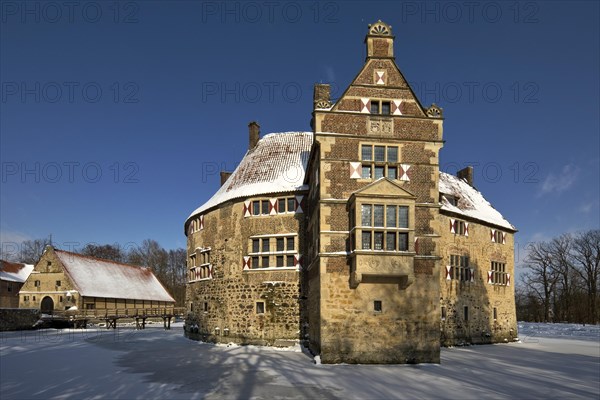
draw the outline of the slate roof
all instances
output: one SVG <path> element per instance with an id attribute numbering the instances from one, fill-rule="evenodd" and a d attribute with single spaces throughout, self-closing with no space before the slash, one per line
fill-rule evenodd
<path id="1" fill-rule="evenodd" d="M 0 260 L 0 279 L 4 281 L 23 283 L 27 279 L 34 267 L 33 265 L 28 264 L 16 263 Z"/>
<path id="2" fill-rule="evenodd" d="M 511 231 L 518 230 L 509 222 L 486 200 L 480 192 L 464 181 L 452 175 L 440 171 L 439 176 L 439 192 L 453 196 L 458 199 L 456 206 L 450 203 L 446 198 L 442 197 L 441 202 L 441 210 L 457 214 L 501 227 Z"/>
<path id="3" fill-rule="evenodd" d="M 82 296 L 91 297 L 101 297 L 123 299 L 147 300 L 169 302 L 175 301 L 149 269 L 142 267 L 119 263 L 55 249 L 55 254 L 61 262 L 67 275 L 77 290 Z"/>
<path id="4" fill-rule="evenodd" d="M 303 184 L 306 169 L 313 140 L 313 132 L 285 132 L 268 134 L 261 138 L 256 146 L 247 152 L 236 169 L 220 189 L 204 204 L 192 212 L 188 219 L 230 200 L 268 194 L 307 190 L 309 186 Z"/>

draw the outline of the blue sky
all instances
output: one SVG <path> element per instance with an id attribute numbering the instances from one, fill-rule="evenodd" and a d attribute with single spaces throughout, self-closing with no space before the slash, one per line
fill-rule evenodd
<path id="1" fill-rule="evenodd" d="M 562 233 L 600 227 L 599 150 L 599 2 L 555 1 L 533 2 L 358 2 L 275 1 L 271 2 L 113 1 L 77 2 L 1 1 L 0 49 L 1 113 L 1 245 L 51 235 L 57 246 L 78 248 L 87 243 L 139 243 L 146 238 L 156 239 L 166 248 L 185 247 L 184 219 L 219 187 L 218 170 L 232 170 L 248 148 L 247 123 L 258 120 L 262 133 L 309 130 L 313 83 L 331 82 L 334 96 L 340 95 L 364 63 L 366 25 L 381 19 L 394 27 L 396 61 L 424 105 L 434 102 L 444 108 L 444 147 L 441 153 L 441 169 L 450 173 L 469 164 L 475 166 L 475 186 L 518 228 L 517 247 L 522 250 L 529 241 L 547 239 Z"/>

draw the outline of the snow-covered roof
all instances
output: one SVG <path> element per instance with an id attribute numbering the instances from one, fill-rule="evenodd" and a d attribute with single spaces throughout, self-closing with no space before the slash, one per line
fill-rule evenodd
<path id="1" fill-rule="evenodd" d="M 309 132 L 286 132 L 268 134 L 261 138 L 256 146 L 248 151 L 236 169 L 215 194 L 204 204 L 192 212 L 189 218 L 232 199 L 275 193 L 289 192 L 300 190 L 307 190 L 308 186 L 303 184 L 306 169 L 313 140 L 313 134 Z"/>
<path id="2" fill-rule="evenodd" d="M 471 218 L 513 231 L 517 229 L 501 215 L 483 196 L 480 192 L 463 180 L 443 172 L 439 172 L 439 193 L 450 195 L 458 200 L 456 205 L 451 204 L 446 198 L 442 196 L 441 203 L 441 210 L 451 212 Z"/>
<path id="3" fill-rule="evenodd" d="M 0 260 L 0 279 L 6 281 L 23 283 L 28 278 L 34 267 L 34 266 L 29 264 L 15 263 Z"/>
<path id="4" fill-rule="evenodd" d="M 155 301 L 174 302 L 174 300 L 151 271 L 147 268 L 119 263 L 59 250 L 54 250 L 56 255 L 59 259 L 72 282 L 82 296 L 91 297 L 101 297 L 123 299 L 150 300 Z"/>

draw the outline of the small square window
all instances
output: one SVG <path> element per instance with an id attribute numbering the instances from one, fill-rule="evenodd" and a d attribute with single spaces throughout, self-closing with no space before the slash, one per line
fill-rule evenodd
<path id="1" fill-rule="evenodd" d="M 277 238 L 276 241 L 277 246 L 276 249 L 278 251 L 284 251 L 285 247 L 284 246 L 284 238 Z"/>
<path id="2" fill-rule="evenodd" d="M 41 284 L 40 280 L 35 280 L 34 285 L 36 287 L 40 287 L 41 285 Z"/>
<path id="3" fill-rule="evenodd" d="M 253 201 L 252 205 L 253 207 L 253 215 L 260 215 L 260 201 Z"/>
<path id="4" fill-rule="evenodd" d="M 375 170 L 374 179 L 379 179 L 385 176 L 385 166 L 375 166 Z"/>
<path id="5" fill-rule="evenodd" d="M 375 300 L 374 303 L 374 311 L 377 312 L 382 312 L 382 301 L 378 300 Z"/>
<path id="6" fill-rule="evenodd" d="M 286 266 L 291 267 L 295 266 L 294 265 L 294 257 L 293 255 L 291 256 L 287 256 L 286 259 Z"/>
<path id="7" fill-rule="evenodd" d="M 264 314 L 265 312 L 265 303 L 261 301 L 257 302 L 256 303 L 256 313 L 259 314 Z"/>
<path id="8" fill-rule="evenodd" d="M 56 286 L 60 287 L 61 285 L 61 281 L 59 280 L 56 281 Z"/>
<path id="9" fill-rule="evenodd" d="M 374 233 L 374 249 L 377 250 L 383 250 L 383 242 L 384 232 L 377 231 L 375 232 Z"/>
<path id="10" fill-rule="evenodd" d="M 284 198 L 280 198 L 282 199 L 278 199 L 278 212 L 281 213 L 285 213 L 286 211 L 286 199 Z"/>
<path id="11" fill-rule="evenodd" d="M 267 200 L 262 200 L 261 203 L 261 213 L 264 215 L 268 215 L 269 213 L 269 201 Z"/>
<path id="12" fill-rule="evenodd" d="M 399 233 L 398 236 L 399 236 L 399 240 L 398 249 L 401 251 L 408 251 L 408 233 Z"/>
<path id="13" fill-rule="evenodd" d="M 276 259 L 276 267 L 283 267 L 284 265 L 284 257 L 282 256 L 277 256 Z"/>
<path id="14" fill-rule="evenodd" d="M 258 268 L 259 268 L 259 257 L 255 256 L 253 257 L 252 258 L 252 267 L 253 269 Z"/>
<path id="15" fill-rule="evenodd" d="M 252 252 L 257 253 L 260 251 L 260 240 L 258 239 L 252 239 Z"/>
<path id="16" fill-rule="evenodd" d="M 288 237 L 287 240 L 287 249 L 288 251 L 292 251 L 295 250 L 295 238 L 293 237 Z"/>
<path id="17" fill-rule="evenodd" d="M 363 231 L 362 234 L 362 249 L 366 250 L 370 250 L 371 248 L 371 232 L 369 231 Z"/>
<path id="18" fill-rule="evenodd" d="M 373 150 L 371 145 L 362 145 L 361 150 L 361 160 L 366 161 L 371 161 L 373 160 L 372 156 L 372 152 Z"/>
<path id="19" fill-rule="evenodd" d="M 391 251 L 397 250 L 396 249 L 396 233 L 394 232 L 387 232 L 386 235 L 386 250 Z"/>
<path id="20" fill-rule="evenodd" d="M 378 162 L 384 162 L 385 160 L 385 146 L 376 146 L 374 147 L 375 161 Z"/>
<path id="21" fill-rule="evenodd" d="M 394 146 L 391 146 L 387 147 L 387 162 L 392 163 L 396 163 L 398 159 L 398 148 Z"/>
<path id="22" fill-rule="evenodd" d="M 270 242 L 269 238 L 265 238 L 263 239 L 262 240 L 262 252 L 269 252 L 270 250 Z"/>
<path id="23" fill-rule="evenodd" d="M 296 202 L 294 197 L 291 197 L 287 199 L 287 212 L 295 212 L 296 206 Z"/>
<path id="24" fill-rule="evenodd" d="M 371 114 L 379 114 L 379 101 L 377 101 L 371 100 L 371 105 L 370 110 Z"/>
<path id="25" fill-rule="evenodd" d="M 388 101 L 382 101 L 381 106 L 381 114 L 388 115 L 390 114 L 390 102 Z"/>
<path id="26" fill-rule="evenodd" d="M 397 178 L 397 167 L 390 167 L 388 166 L 387 168 L 388 172 L 387 177 L 392 180 L 398 179 Z"/>
<path id="27" fill-rule="evenodd" d="M 367 179 L 371 179 L 371 166 L 362 166 L 361 178 Z"/>
<path id="28" fill-rule="evenodd" d="M 269 257 L 267 256 L 263 256 L 262 259 L 262 268 L 269 268 Z"/>

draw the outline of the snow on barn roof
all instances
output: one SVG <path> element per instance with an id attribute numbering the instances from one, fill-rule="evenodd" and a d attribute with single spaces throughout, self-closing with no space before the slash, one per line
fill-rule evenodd
<path id="1" fill-rule="evenodd" d="M 516 232 L 516 228 L 501 215 L 483 196 L 480 192 L 463 180 L 449 174 L 440 171 L 439 176 L 439 192 L 442 194 L 451 195 L 457 199 L 456 205 L 451 204 L 443 195 L 441 199 L 441 210 L 454 213 L 485 222 Z"/>
<path id="2" fill-rule="evenodd" d="M 142 267 L 119 263 L 55 249 L 55 253 L 63 265 L 66 273 L 70 278 L 73 284 L 82 296 L 91 297 L 101 297 L 123 299 L 147 300 L 169 302 L 175 301 L 149 269 Z"/>
<path id="3" fill-rule="evenodd" d="M 192 212 L 188 219 L 207 210 L 232 199 L 249 197 L 258 195 L 306 190 L 308 186 L 303 184 L 304 177 L 313 140 L 313 134 L 309 132 L 286 132 L 268 134 L 261 138 L 256 146 L 248 151 L 236 169 L 215 194 L 204 204 Z"/>
<path id="4" fill-rule="evenodd" d="M 0 279 L 6 281 L 23 283 L 28 278 L 34 267 L 33 265 L 28 264 L 16 263 L 0 260 Z"/>

